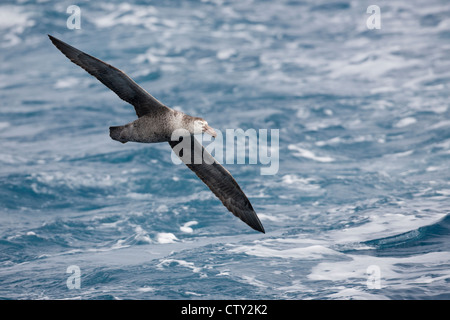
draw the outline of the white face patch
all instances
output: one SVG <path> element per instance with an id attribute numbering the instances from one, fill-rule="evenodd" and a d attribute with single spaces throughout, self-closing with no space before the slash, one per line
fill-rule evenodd
<path id="1" fill-rule="evenodd" d="M 201 134 L 203 131 L 205 125 L 207 125 L 206 121 L 200 120 L 195 120 L 194 123 L 194 134 Z"/>

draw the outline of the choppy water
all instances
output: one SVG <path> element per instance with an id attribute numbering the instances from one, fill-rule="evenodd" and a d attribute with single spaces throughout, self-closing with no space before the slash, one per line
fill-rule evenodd
<path id="1" fill-rule="evenodd" d="M 450 6 L 446 0 L 416 1 L 229 1 L 99 2 L 77 1 L 81 11 L 81 30 L 68 30 L 66 9 L 73 1 L 25 1 L 1 1 L 0 12 L 0 297 L 10 299 L 401 299 L 450 299 L 450 169 L 450 112 L 449 108 L 450 52 Z M 266 230 L 266 235 L 255 232 L 230 214 L 214 196 L 186 167 L 172 165 L 169 145 L 120 144 L 108 137 L 108 127 L 134 121 L 134 110 L 95 79 L 65 58 L 47 39 L 49 33 L 121 69 L 164 103 L 193 115 L 203 116 L 216 129 L 236 128 L 280 129 L 280 165 L 277 175 L 260 176 L 261 165 L 226 165 L 249 197 Z M 368 30 L 366 8 L 375 3 L 381 8 L 381 30 Z M 78 265 L 81 276 L 80 289 L 68 289 L 66 268 Z"/>

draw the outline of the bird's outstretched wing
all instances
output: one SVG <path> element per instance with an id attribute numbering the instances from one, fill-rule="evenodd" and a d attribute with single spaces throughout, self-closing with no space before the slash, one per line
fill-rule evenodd
<path id="1" fill-rule="evenodd" d="M 223 166 L 216 161 L 208 151 L 196 140 L 194 136 L 190 136 L 191 140 L 190 145 L 190 154 L 184 154 L 184 150 L 175 147 L 183 141 L 168 141 L 171 147 L 180 158 L 210 189 L 221 201 L 227 209 L 255 230 L 266 233 L 250 202 L 233 177 Z M 190 137 L 184 137 L 184 139 Z"/>
<path id="2" fill-rule="evenodd" d="M 81 67 L 96 78 L 120 97 L 120 98 L 134 106 L 137 116 L 140 117 L 150 112 L 166 110 L 165 111 L 171 110 L 156 99 L 141 87 L 122 71 L 96 58 L 85 53 L 50 35 L 48 35 L 53 44 L 68 58 L 74 63 Z"/>

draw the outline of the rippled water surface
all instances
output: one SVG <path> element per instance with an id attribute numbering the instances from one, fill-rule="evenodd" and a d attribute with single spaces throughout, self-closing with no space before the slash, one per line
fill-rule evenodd
<path id="1" fill-rule="evenodd" d="M 3 1 L 0 5 L 0 244 L 0 299 L 442 299 L 450 299 L 450 108 L 450 6 L 447 1 L 313 1 L 147 1 L 121 2 L 80 1 L 81 30 L 68 30 L 66 9 L 73 1 L 22 1 Z M 165 104 L 193 115 L 205 117 L 213 128 L 279 129 L 279 171 L 274 175 L 260 175 L 261 164 L 231 164 L 225 165 L 248 195 L 266 230 L 266 234 L 257 233 L 232 215 L 188 168 L 172 164 L 170 147 L 166 144 L 121 144 L 109 138 L 108 126 L 125 124 L 136 119 L 133 108 L 64 56 L 49 42 L 48 33 L 121 69 Z M 367 29 L 368 5 L 380 5 L 381 29 Z M 67 267 L 78 266 L 81 277 L 80 289 L 69 289 Z"/>

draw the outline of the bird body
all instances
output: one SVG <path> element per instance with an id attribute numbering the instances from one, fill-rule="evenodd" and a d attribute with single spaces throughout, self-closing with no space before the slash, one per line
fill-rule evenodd
<path id="1" fill-rule="evenodd" d="M 129 141 L 144 143 L 153 143 L 166 142 L 170 141 L 173 132 L 178 129 L 184 129 L 190 132 L 188 119 L 193 118 L 183 113 L 175 110 L 170 110 L 162 112 L 156 112 L 147 114 L 139 118 L 134 121 L 122 126 L 116 126 L 110 127 L 110 137 L 115 140 L 125 143 Z"/>
<path id="2" fill-rule="evenodd" d="M 168 142 L 172 149 L 180 158 L 209 188 L 221 201 L 227 209 L 255 230 L 265 233 L 262 225 L 247 197 L 230 173 L 209 154 L 201 144 L 195 139 L 194 134 L 207 133 L 215 137 L 216 133 L 203 118 L 191 116 L 165 106 L 137 84 L 122 71 L 59 40 L 49 35 L 50 40 L 69 59 L 95 77 L 123 100 L 134 106 L 138 119 L 125 125 L 110 127 L 110 138 L 124 143 L 129 142 L 151 143 Z M 178 145 L 182 142 L 189 142 L 188 150 L 179 149 Z M 184 135 L 173 138 L 173 133 L 178 131 L 183 128 Z"/>

